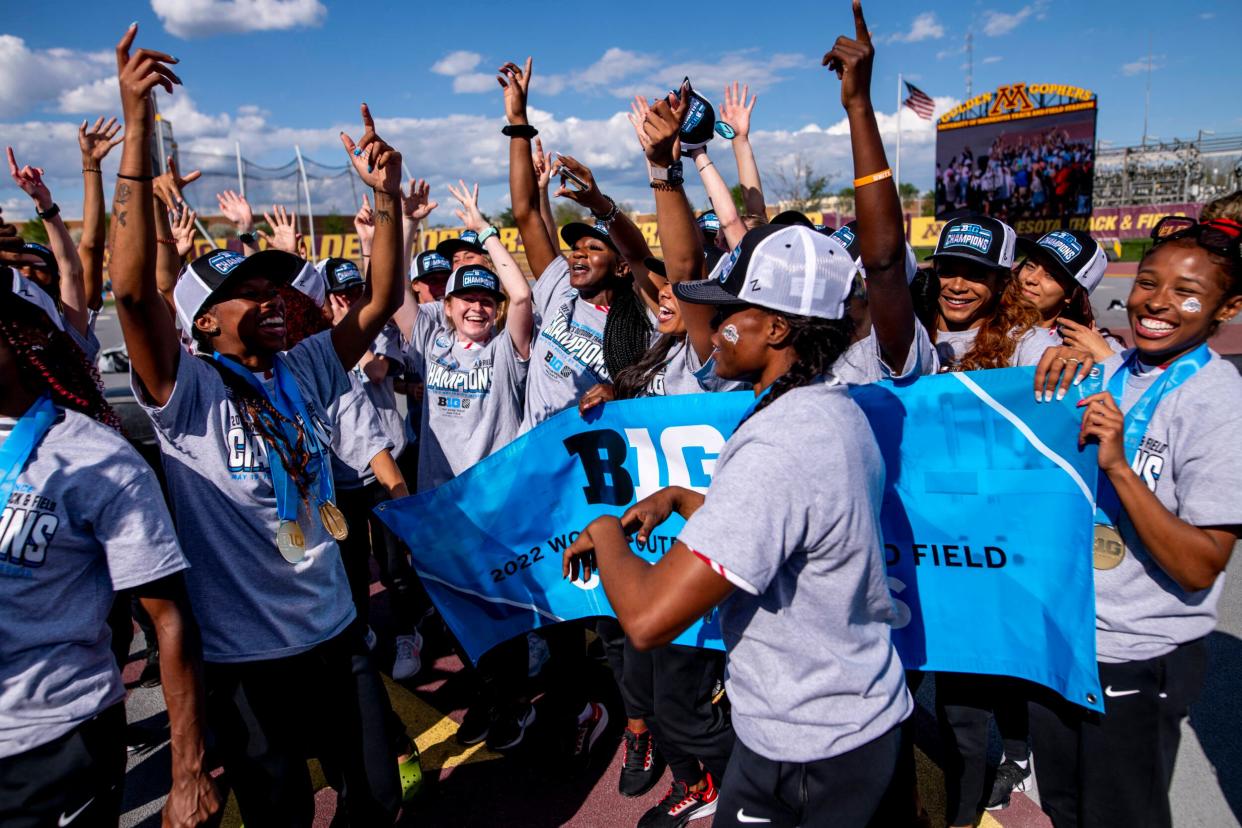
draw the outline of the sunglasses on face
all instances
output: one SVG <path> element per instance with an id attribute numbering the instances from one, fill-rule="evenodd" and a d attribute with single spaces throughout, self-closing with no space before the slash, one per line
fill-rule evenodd
<path id="1" fill-rule="evenodd" d="M 1242 224 L 1229 219 L 1214 219 L 1203 222 L 1185 216 L 1166 216 L 1157 223 L 1150 234 L 1155 245 L 1179 239 L 1189 238 L 1207 250 L 1235 260 L 1242 258 Z"/>

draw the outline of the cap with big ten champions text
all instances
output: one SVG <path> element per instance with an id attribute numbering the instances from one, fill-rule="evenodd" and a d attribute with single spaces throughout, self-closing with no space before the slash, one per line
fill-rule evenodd
<path id="1" fill-rule="evenodd" d="M 416 256 L 410 277 L 411 282 L 428 278 L 441 273 L 446 276 L 452 272 L 451 261 L 436 250 L 422 252 Z"/>
<path id="2" fill-rule="evenodd" d="M 220 300 L 232 285 L 253 277 L 262 277 L 277 285 L 288 285 L 305 278 L 305 270 L 315 271 L 308 263 L 294 254 L 274 249 L 265 250 L 246 257 L 232 250 L 217 249 L 200 256 L 182 269 L 174 291 L 174 300 L 179 323 L 183 331 L 193 331 L 193 321 L 209 306 Z"/>
<path id="3" fill-rule="evenodd" d="M 593 225 L 582 222 L 572 222 L 564 226 L 561 231 L 562 238 L 571 250 L 578 240 L 584 237 L 594 238 L 602 242 L 614 251 L 617 251 L 617 247 L 611 238 L 607 227 L 604 223 L 596 221 Z"/>
<path id="4" fill-rule="evenodd" d="M 696 223 L 700 229 L 709 239 L 713 238 L 720 229 L 720 222 L 718 216 L 714 210 L 708 210 L 699 215 L 696 219 Z"/>
<path id="5" fill-rule="evenodd" d="M 846 303 L 858 270 L 853 258 L 838 241 L 806 227 L 768 224 L 749 230 L 735 249 L 718 263 L 706 280 L 674 284 L 674 291 L 679 300 L 700 304 L 750 304 L 787 314 L 839 320 L 846 314 Z"/>
<path id="6" fill-rule="evenodd" d="M 941 232 L 934 252 L 930 258 L 934 261 L 939 259 L 952 258 L 963 259 L 977 263 L 991 269 L 1008 271 L 1013 267 L 1016 233 L 1009 225 L 994 218 L 979 215 L 957 218 L 946 222 Z"/>
<path id="7" fill-rule="evenodd" d="M 501 288 L 498 276 L 487 268 L 477 265 L 465 265 L 454 270 L 449 278 L 445 292 L 447 296 L 474 290 L 481 290 L 493 294 L 498 302 L 506 297 Z"/>
<path id="8" fill-rule="evenodd" d="M 1036 259 L 1040 265 L 1051 265 L 1054 275 L 1063 277 L 1081 286 L 1090 294 L 1100 284 L 1108 264 L 1106 252 L 1088 233 L 1074 230 L 1054 230 L 1035 240 L 1018 238 L 1016 247 L 1025 256 Z"/>
<path id="9" fill-rule="evenodd" d="M 336 257 L 332 257 L 321 262 L 327 293 L 343 293 L 353 288 L 363 286 L 365 281 L 361 272 L 355 263 L 348 259 Z"/>
<path id="10" fill-rule="evenodd" d="M 4 266 L 0 271 L 0 309 L 11 307 L 16 300 L 23 300 L 30 307 L 44 314 L 58 330 L 64 330 L 63 319 L 52 298 L 36 284 L 24 277 L 14 269 Z"/>
<path id="11" fill-rule="evenodd" d="M 464 230 L 457 239 L 448 239 L 440 242 L 434 251 L 451 262 L 455 253 L 465 250 L 481 255 L 487 255 L 485 250 L 478 240 L 478 233 L 472 230 Z"/>

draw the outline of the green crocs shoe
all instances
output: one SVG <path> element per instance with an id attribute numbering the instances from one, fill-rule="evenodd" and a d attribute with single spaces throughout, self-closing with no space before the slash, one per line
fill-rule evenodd
<path id="1" fill-rule="evenodd" d="M 415 747 L 413 754 L 408 758 L 400 762 L 398 766 L 402 791 L 402 801 L 407 802 L 413 799 L 421 789 L 423 774 L 418 751 Z"/>

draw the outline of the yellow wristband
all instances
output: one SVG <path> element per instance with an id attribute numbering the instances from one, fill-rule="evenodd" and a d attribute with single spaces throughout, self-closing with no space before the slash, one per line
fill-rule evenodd
<path id="1" fill-rule="evenodd" d="M 888 179 L 892 177 L 892 171 L 889 167 L 881 171 L 855 179 L 854 182 L 854 187 L 857 188 Z"/>

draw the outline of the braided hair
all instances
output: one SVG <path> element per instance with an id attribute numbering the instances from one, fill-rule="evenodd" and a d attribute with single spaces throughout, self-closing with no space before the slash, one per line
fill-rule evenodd
<path id="1" fill-rule="evenodd" d="M 603 356 L 610 377 L 615 378 L 630 366 L 638 362 L 648 350 L 652 328 L 645 306 L 635 291 L 632 277 L 615 277 L 611 280 L 612 300 L 603 335 Z"/>
<path id="2" fill-rule="evenodd" d="M 0 315 L 0 335 L 16 355 L 19 376 L 23 385 L 32 390 L 47 390 L 56 404 L 76 411 L 120 432 L 120 421 L 102 393 L 99 374 L 77 344 L 63 331 L 55 327 L 40 310 L 20 308 L 26 302 L 12 302 Z"/>
<path id="3" fill-rule="evenodd" d="M 686 335 L 662 334 L 656 342 L 635 362 L 612 376 L 616 399 L 629 399 L 643 396 L 652 380 L 665 365 L 671 350 L 680 342 L 686 342 Z M 691 347 L 687 341 L 686 346 Z"/>
<path id="4" fill-rule="evenodd" d="M 828 372 L 839 358 L 851 346 L 854 330 L 854 322 L 847 314 L 843 319 L 834 320 L 787 314 L 781 314 L 788 322 L 789 332 L 783 344 L 793 349 L 797 358 L 789 370 L 774 381 L 744 422 L 775 402 L 778 398 L 790 390 L 810 384 Z"/>

